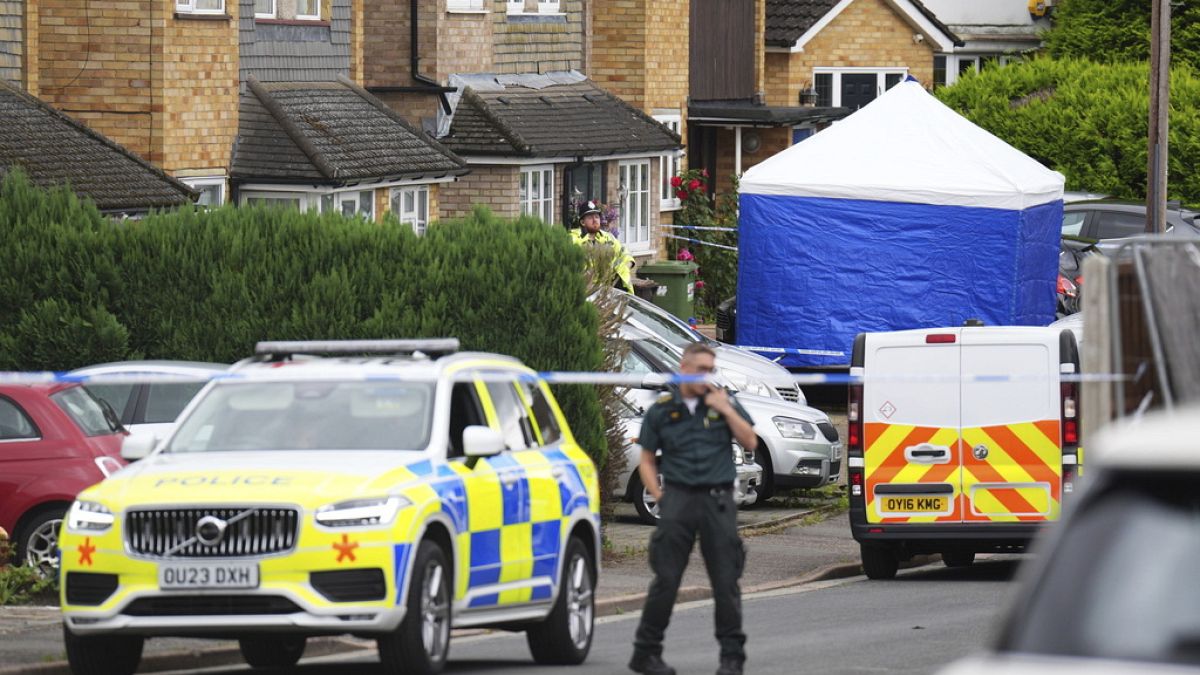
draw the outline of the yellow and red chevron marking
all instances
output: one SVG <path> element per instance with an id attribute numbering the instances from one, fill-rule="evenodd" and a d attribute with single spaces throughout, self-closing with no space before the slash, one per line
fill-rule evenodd
<path id="1" fill-rule="evenodd" d="M 963 502 L 960 493 L 960 450 L 958 429 L 867 422 L 865 431 L 864 478 L 867 509 L 867 521 L 871 523 L 907 523 L 962 522 Z M 919 515 L 902 517 L 882 514 L 875 499 L 876 485 L 935 483 L 954 485 L 955 492 L 951 495 L 952 512 L 945 514 Z M 904 449 L 923 443 L 949 447 L 951 455 L 947 463 L 929 465 L 908 463 Z"/>
<path id="2" fill-rule="evenodd" d="M 1039 421 L 962 429 L 963 454 L 962 489 L 966 502 L 963 514 L 965 522 L 1016 522 L 1056 520 L 1061 511 L 1062 455 L 1059 420 Z M 989 451 L 984 459 L 977 459 L 972 449 L 984 445 Z"/>

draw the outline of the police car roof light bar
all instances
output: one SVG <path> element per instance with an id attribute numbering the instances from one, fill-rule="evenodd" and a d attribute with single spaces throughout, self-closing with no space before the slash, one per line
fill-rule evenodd
<path id="1" fill-rule="evenodd" d="M 361 355 L 365 354 L 388 355 L 421 353 L 432 356 L 449 354 L 459 351 L 460 343 L 457 338 L 432 338 L 428 339 L 359 340 L 295 341 L 263 341 L 256 343 L 255 356 L 276 360 L 287 358 L 295 354 L 348 354 Z"/>

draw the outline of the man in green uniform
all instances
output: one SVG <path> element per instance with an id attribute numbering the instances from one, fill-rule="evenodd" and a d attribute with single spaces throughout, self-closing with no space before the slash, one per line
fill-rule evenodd
<path id="1" fill-rule="evenodd" d="M 662 396 L 644 415 L 639 441 L 643 449 L 638 470 L 642 482 L 658 500 L 661 517 L 650 540 L 649 563 L 654 573 L 636 635 L 630 669 L 645 675 L 675 675 L 675 671 L 662 660 L 662 644 L 679 586 L 697 535 L 714 593 L 716 634 L 720 647 L 720 665 L 717 675 L 742 675 L 745 658 L 739 581 L 746 556 L 736 529 L 736 506 L 732 498 L 736 472 L 732 456 L 733 439 L 752 452 L 758 443 L 750 416 L 725 390 L 702 381 L 681 384 L 676 392 Z M 714 350 L 698 342 L 685 348 L 678 371 L 686 375 L 708 375 L 716 371 Z M 662 449 L 661 466 L 656 466 L 656 451 Z M 660 491 L 656 475 L 661 471 L 664 484 Z"/>
<path id="2" fill-rule="evenodd" d="M 620 241 L 610 233 L 601 229 L 600 209 L 594 201 L 587 201 L 579 206 L 580 229 L 571 231 L 572 239 L 579 246 L 607 246 L 612 250 L 614 272 L 617 276 L 616 286 L 628 292 L 633 293 L 631 278 L 634 260 Z"/>

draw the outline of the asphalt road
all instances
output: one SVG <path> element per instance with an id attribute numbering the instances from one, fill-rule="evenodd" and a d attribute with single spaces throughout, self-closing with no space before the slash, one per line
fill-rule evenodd
<path id="1" fill-rule="evenodd" d="M 746 672 L 761 675 L 803 673 L 929 673 L 982 647 L 990 634 L 1017 564 L 1011 557 L 979 561 L 973 568 L 950 570 L 937 565 L 903 571 L 894 582 L 871 582 L 859 577 L 766 593 L 744 598 L 749 658 Z M 624 672 L 636 623 L 636 614 L 607 617 L 598 621 L 596 639 L 589 659 L 582 667 L 538 668 L 532 664 L 523 635 L 499 633 L 460 638 L 452 642 L 447 673 L 611 674 Z M 665 657 L 682 675 L 715 672 L 718 652 L 712 634 L 712 604 L 706 600 L 678 607 L 668 634 Z M 374 651 L 304 660 L 296 671 L 305 675 L 376 675 L 380 670 Z M 192 673 L 246 673 L 246 668 L 217 668 Z"/>

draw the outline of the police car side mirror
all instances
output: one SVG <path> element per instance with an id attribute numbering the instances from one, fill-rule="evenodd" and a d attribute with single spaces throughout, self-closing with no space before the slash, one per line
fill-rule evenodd
<path id="1" fill-rule="evenodd" d="M 487 426 L 473 425 L 465 428 L 463 438 L 464 451 L 467 457 L 488 457 L 500 454 L 506 447 L 504 439 L 499 432 Z"/>
<path id="2" fill-rule="evenodd" d="M 123 439 L 120 453 L 122 458 L 131 462 L 141 459 L 149 455 L 154 448 L 158 439 L 153 434 L 141 433 L 132 433 Z"/>

